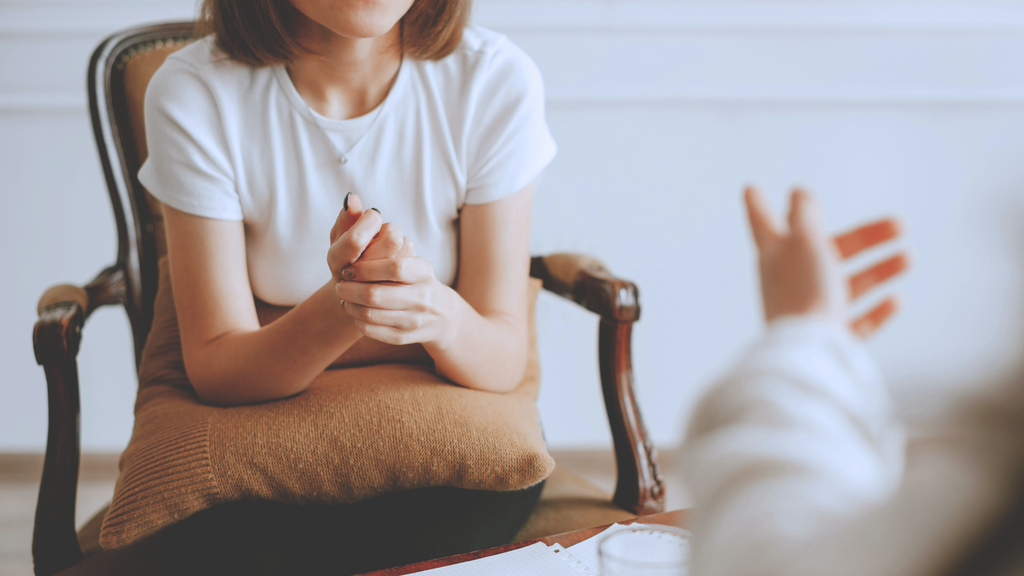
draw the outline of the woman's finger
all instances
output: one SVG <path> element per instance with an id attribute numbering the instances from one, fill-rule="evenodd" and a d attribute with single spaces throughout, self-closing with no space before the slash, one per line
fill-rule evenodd
<path id="1" fill-rule="evenodd" d="M 900 253 L 855 275 L 851 276 L 849 280 L 850 296 L 851 300 L 855 300 L 872 289 L 906 270 L 910 264 L 906 254 Z"/>
<path id="2" fill-rule="evenodd" d="M 780 233 L 770 208 L 763 196 L 757 188 L 750 186 L 744 191 L 744 198 L 751 230 L 756 244 L 759 249 L 763 249 L 771 242 L 779 239 Z"/>
<path id="3" fill-rule="evenodd" d="M 415 343 L 417 341 L 415 337 L 412 333 L 388 326 L 381 326 L 361 321 L 357 319 L 353 319 L 354 325 L 367 337 L 388 344 L 399 346 Z"/>
<path id="4" fill-rule="evenodd" d="M 417 305 L 417 298 L 418 292 L 414 286 L 402 284 L 354 282 L 341 281 L 335 287 L 337 297 L 342 301 L 369 307 L 388 310 L 405 310 L 413 308 Z"/>
<path id="5" fill-rule="evenodd" d="M 838 235 L 834 239 L 835 244 L 842 258 L 848 259 L 863 251 L 896 238 L 901 234 L 898 220 L 890 218 L 870 223 L 848 232 Z"/>
<path id="6" fill-rule="evenodd" d="M 405 284 L 412 284 L 430 279 L 433 275 L 432 266 L 424 258 L 392 258 L 385 260 L 375 260 L 369 261 L 362 259 L 344 268 L 341 272 L 341 278 L 346 281 L 369 282 L 391 282 Z"/>
<path id="7" fill-rule="evenodd" d="M 890 319 L 898 309 L 897 301 L 893 296 L 886 299 L 872 310 L 851 322 L 850 327 L 855 334 L 862 339 L 868 338 Z"/>
<path id="8" fill-rule="evenodd" d="M 418 327 L 413 316 L 407 312 L 373 308 L 346 301 L 343 306 L 348 314 L 353 318 L 368 324 L 372 324 L 378 326 L 390 327 L 402 330 L 410 330 Z"/>
<path id="9" fill-rule="evenodd" d="M 331 244 L 334 244 L 340 236 L 346 232 L 358 219 L 362 214 L 362 206 L 360 198 L 355 194 L 349 191 L 346 195 L 343 201 L 343 207 L 331 231 L 330 238 Z"/>
<path id="10" fill-rule="evenodd" d="M 415 247 L 413 242 L 406 237 L 403 237 L 403 244 L 397 255 L 394 257 L 399 258 L 415 258 Z"/>
<path id="11" fill-rule="evenodd" d="M 400 229 L 394 224 L 389 222 L 382 225 L 379 232 L 368 245 L 359 260 L 369 261 L 374 260 L 381 260 L 395 257 L 403 247 L 404 239 L 404 235 Z"/>
<path id="12" fill-rule="evenodd" d="M 380 213 L 372 209 L 364 211 L 354 224 L 331 245 L 328 254 L 328 264 L 336 280 L 340 280 L 340 272 L 344 267 L 358 259 L 374 237 L 380 230 L 383 223 Z"/>

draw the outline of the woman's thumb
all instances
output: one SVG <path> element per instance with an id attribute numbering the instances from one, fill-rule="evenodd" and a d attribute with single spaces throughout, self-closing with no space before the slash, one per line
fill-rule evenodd
<path id="1" fill-rule="evenodd" d="M 331 231 L 330 238 L 331 245 L 346 232 L 359 218 L 362 214 L 363 210 L 361 200 L 357 194 L 348 191 L 343 201 L 343 206 Z"/>

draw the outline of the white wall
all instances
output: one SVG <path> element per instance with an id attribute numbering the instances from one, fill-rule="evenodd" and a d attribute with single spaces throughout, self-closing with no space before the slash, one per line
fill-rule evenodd
<path id="1" fill-rule="evenodd" d="M 635 332 L 634 361 L 645 419 L 659 444 L 675 444 L 694 398 L 758 330 L 759 316 L 753 261 L 739 203 L 741 185 L 757 181 L 780 206 L 786 187 L 799 181 L 818 191 L 836 229 L 885 213 L 903 216 L 915 269 L 898 285 L 905 309 L 871 345 L 907 408 L 918 412 L 950 397 L 949 391 L 974 390 L 1020 373 L 1024 320 L 1024 62 L 1024 1 L 922 0 L 900 2 L 841 0 L 715 2 L 596 0 L 478 0 L 477 21 L 507 33 L 536 59 L 547 79 L 549 121 L 561 151 L 542 183 L 534 221 L 534 253 L 569 250 L 593 253 L 640 286 L 643 317 Z M 112 261 L 115 253 L 113 222 L 86 114 L 84 80 L 89 52 L 109 31 L 142 22 L 191 16 L 192 0 L 0 0 L 0 171 L 6 208 L 0 215 L 0 451 L 41 451 L 45 443 L 45 383 L 33 359 L 30 337 L 36 299 L 48 285 L 64 281 L 83 282 Z M 595 319 L 572 306 L 545 296 L 539 310 L 545 383 L 540 404 L 549 440 L 554 447 L 604 447 L 609 441 L 597 380 Z M 118 451 L 130 435 L 135 384 L 128 325 L 122 310 L 100 310 L 89 320 L 79 358 L 83 393 L 83 443 L 86 450 Z"/>

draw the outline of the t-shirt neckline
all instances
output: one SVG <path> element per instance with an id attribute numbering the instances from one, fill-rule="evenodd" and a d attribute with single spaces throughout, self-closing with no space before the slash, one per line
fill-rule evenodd
<path id="1" fill-rule="evenodd" d="M 391 88 L 382 103 L 373 110 L 359 117 L 343 120 L 328 118 L 313 110 L 296 89 L 284 64 L 274 65 L 274 71 L 280 85 L 291 105 L 299 112 L 301 116 L 325 130 L 338 131 L 350 131 L 356 128 L 359 124 L 368 122 L 363 136 L 359 139 L 348 153 L 353 152 L 365 138 L 365 134 L 369 132 L 388 111 L 393 100 L 397 99 L 397 93 L 403 88 L 408 64 L 407 59 L 403 56 Z"/>

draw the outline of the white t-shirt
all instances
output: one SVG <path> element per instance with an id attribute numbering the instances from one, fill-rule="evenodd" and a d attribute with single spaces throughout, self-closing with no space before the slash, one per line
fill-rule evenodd
<path id="1" fill-rule="evenodd" d="M 307 298 L 331 278 L 326 261 L 330 232 L 347 192 L 359 193 L 365 208 L 376 207 L 415 243 L 417 254 L 430 261 L 439 280 L 452 286 L 458 272 L 458 216 L 464 204 L 485 204 L 502 198 L 534 182 L 557 152 L 545 120 L 543 80 L 533 61 L 505 36 L 471 25 L 454 53 L 436 62 L 404 58 L 389 95 L 377 109 L 362 117 L 343 121 L 328 119 L 311 110 L 294 87 L 284 66 L 255 68 L 230 60 L 207 37 L 171 55 L 154 76 L 146 93 L 145 112 L 149 157 L 139 172 L 139 180 L 155 197 L 173 208 L 207 218 L 244 221 L 249 275 L 254 294 L 268 303 L 292 306 Z"/>

